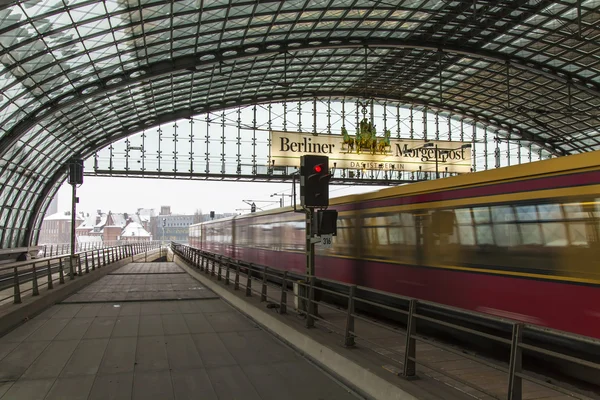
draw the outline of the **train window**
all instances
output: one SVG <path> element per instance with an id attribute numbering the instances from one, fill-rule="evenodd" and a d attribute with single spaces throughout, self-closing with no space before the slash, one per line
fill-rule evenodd
<path id="1" fill-rule="evenodd" d="M 403 228 L 395 226 L 389 226 L 388 228 L 390 245 L 391 244 L 400 244 L 404 242 L 404 239 Z"/>
<path id="2" fill-rule="evenodd" d="M 586 246 L 588 245 L 586 225 L 585 223 L 571 223 L 568 225 L 569 237 L 572 246 Z"/>
<path id="3" fill-rule="evenodd" d="M 586 219 L 589 217 L 589 213 L 583 210 L 581 203 L 570 203 L 568 204 L 564 204 L 563 207 L 566 218 L 570 220 L 577 219 Z"/>
<path id="4" fill-rule="evenodd" d="M 510 206 L 495 206 L 491 208 L 492 220 L 494 223 L 503 222 L 514 222 L 515 218 L 513 208 Z"/>
<path id="5" fill-rule="evenodd" d="M 408 226 L 412 227 L 415 225 L 414 222 L 414 215 L 411 213 L 405 213 L 401 214 L 401 221 L 403 226 Z"/>
<path id="6" fill-rule="evenodd" d="M 518 228 L 516 224 L 512 223 L 496 223 L 493 227 L 495 241 L 497 246 L 504 247 L 508 247 L 517 246 L 520 242 L 520 237 Z"/>
<path id="7" fill-rule="evenodd" d="M 535 205 L 524 205 L 526 206 L 520 205 L 522 206 L 517 206 L 515 207 L 517 215 L 518 220 L 521 221 L 536 221 L 538 220 L 537 211 Z"/>
<path id="8" fill-rule="evenodd" d="M 522 235 L 523 245 L 539 245 L 543 244 L 542 240 L 540 227 L 538 223 L 528 223 L 526 224 L 521 224 L 520 226 Z"/>
<path id="9" fill-rule="evenodd" d="M 494 239 L 492 231 L 491 225 L 478 225 L 480 226 L 476 226 L 477 240 L 477 244 L 480 245 L 493 245 L 494 243 Z"/>
<path id="10" fill-rule="evenodd" d="M 364 228 L 360 231 L 362 231 L 362 237 L 363 243 L 367 246 L 372 245 L 373 243 L 374 238 L 373 233 L 373 229 L 371 228 Z"/>
<path id="11" fill-rule="evenodd" d="M 491 222 L 489 208 L 487 207 L 477 207 L 479 208 L 474 208 L 472 209 L 475 222 L 478 224 L 483 223 L 487 223 Z"/>
<path id="12" fill-rule="evenodd" d="M 458 233 L 461 246 L 462 245 L 471 246 L 475 245 L 475 237 L 473 227 L 472 225 L 459 225 L 458 228 Z"/>
<path id="13" fill-rule="evenodd" d="M 565 225 L 561 222 L 553 222 L 551 223 L 547 222 L 541 224 L 545 245 L 550 247 L 567 246 L 569 242 L 567 238 Z"/>
<path id="14" fill-rule="evenodd" d="M 455 210 L 456 220 L 459 225 L 471 225 L 472 221 L 471 212 L 469 208 L 464 208 L 466 209 L 457 209 Z"/>
<path id="15" fill-rule="evenodd" d="M 562 220 L 563 218 L 561 208 L 558 204 L 539 204 L 538 209 L 539 215 L 541 220 Z"/>

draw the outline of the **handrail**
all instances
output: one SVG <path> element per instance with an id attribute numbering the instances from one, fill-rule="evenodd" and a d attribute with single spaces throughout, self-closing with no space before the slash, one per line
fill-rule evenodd
<path id="1" fill-rule="evenodd" d="M 46 285 L 47 290 L 54 290 L 54 283 L 64 284 L 66 275 L 70 281 L 89 273 L 97 268 L 101 268 L 120 260 L 150 251 L 161 247 L 161 241 L 129 242 L 115 246 L 101 247 L 76 253 L 74 255 L 66 254 L 17 262 L 0 266 L 0 304 L 12 298 L 12 304 L 21 304 L 22 296 L 31 293 L 31 296 L 38 296 L 40 292 L 40 280 L 42 285 Z"/>
<path id="2" fill-rule="evenodd" d="M 301 281 L 294 281 L 299 287 L 298 293 L 291 293 L 301 303 L 296 311 L 306 318 L 306 328 L 314 327 L 315 322 L 324 323 L 332 331 L 341 335 L 344 347 L 357 346 L 356 340 L 371 344 L 373 350 L 381 346 L 361 336 L 355 329 L 356 319 L 405 336 L 405 344 L 403 354 L 394 349 L 386 349 L 387 354 L 379 354 L 402 366 L 400 375 L 408 379 L 416 377 L 417 363 L 458 382 L 493 397 L 497 396 L 471 382 L 417 359 L 416 354 L 417 343 L 425 343 L 466 358 L 507 374 L 507 385 L 506 400 L 519 400 L 523 399 L 523 381 L 540 384 L 540 378 L 526 373 L 523 367 L 523 350 L 543 355 L 554 360 L 575 363 L 600 373 L 600 364 L 561 353 L 555 349 L 550 350 L 524 342 L 524 333 L 541 331 L 540 327 L 499 317 L 473 312 L 435 303 L 392 294 L 368 288 L 313 276 Z M 247 296 L 260 295 L 261 301 L 270 300 L 282 315 L 287 312 L 287 286 L 292 280 L 287 271 L 271 267 L 265 267 L 171 242 L 173 252 L 197 268 L 227 285 L 231 284 L 231 273 L 234 273 L 234 290 L 245 289 Z M 496 363 L 473 354 L 463 354 L 457 349 L 421 335 L 417 329 L 419 320 L 478 336 L 509 347 L 509 363 Z M 507 327 L 511 333 L 509 337 L 481 331 L 434 317 L 426 314 L 427 306 L 477 316 Z M 380 321 L 373 321 L 355 312 L 357 302 L 406 315 L 408 327 L 404 330 Z M 346 314 L 345 329 L 322 319 L 315 310 L 316 305 Z M 589 399 L 586 395 L 573 388 L 567 388 L 551 382 L 547 379 L 542 382 L 545 387 L 576 398 Z M 346 309 L 340 309 L 317 300 L 315 295 L 317 291 L 338 297 L 347 304 Z M 406 310 L 370 299 L 362 298 L 360 294 L 375 293 L 383 298 L 406 301 Z M 576 341 L 578 337 L 544 327 L 543 332 L 563 340 L 567 337 Z M 280 289 L 280 298 L 275 298 L 268 296 L 267 287 Z M 334 283 L 341 291 L 319 287 L 322 282 Z M 580 342 L 600 345 L 596 339 L 584 337 Z M 259 284 L 258 289 L 252 286 L 253 280 Z M 246 279 L 239 279 L 244 274 Z"/>

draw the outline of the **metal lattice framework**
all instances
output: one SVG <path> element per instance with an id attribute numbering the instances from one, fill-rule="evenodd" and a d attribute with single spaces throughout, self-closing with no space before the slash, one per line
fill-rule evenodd
<path id="1" fill-rule="evenodd" d="M 195 180 L 283 182 L 292 180 L 292 174 L 298 171 L 298 166 L 278 166 L 270 158 L 270 151 L 274 145 L 270 137 L 270 131 L 308 132 L 322 136 L 334 135 L 341 143 L 342 139 L 341 128 L 358 129 L 360 120 L 366 116 L 381 131 L 389 130 L 393 139 L 470 142 L 471 172 L 525 163 L 551 157 L 550 153 L 527 141 L 506 139 L 508 132 L 498 127 L 472 123 L 472 119 L 454 116 L 441 111 L 430 112 L 422 107 L 405 107 L 389 101 L 364 103 L 361 99 L 338 101 L 312 99 L 312 101 L 282 102 L 240 107 L 205 113 L 148 129 L 119 140 L 97 151 L 86 162 L 85 175 L 92 176 L 135 177 Z M 421 165 L 419 170 L 410 171 L 399 169 L 389 171 L 372 167 L 339 168 L 332 162 L 332 185 L 395 185 L 433 179 L 438 175 L 433 164 Z M 440 178 L 457 175 L 441 165 L 439 174 Z"/>
<path id="2" fill-rule="evenodd" d="M 96 150 L 137 131 L 201 113 L 284 99 L 291 101 L 319 98 L 369 98 L 387 100 L 457 115 L 500 128 L 511 138 L 530 142 L 557 156 L 597 149 L 600 143 L 598 124 L 600 100 L 599 0 L 548 0 L 400 0 L 396 1 L 360 0 L 213 0 L 209 1 L 121 0 L 35 0 L 0 2 L 0 205 L 1 247 L 13 247 L 35 242 L 43 213 L 65 174 L 65 162 L 72 156 L 87 157 Z"/>

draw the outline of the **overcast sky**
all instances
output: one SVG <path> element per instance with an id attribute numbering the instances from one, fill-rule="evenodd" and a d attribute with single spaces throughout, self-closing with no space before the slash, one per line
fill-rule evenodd
<path id="1" fill-rule="evenodd" d="M 117 213 L 134 212 L 139 208 L 153 208 L 158 215 L 161 206 L 170 205 L 172 214 L 192 214 L 199 208 L 204 214 L 213 211 L 218 213 L 249 212 L 249 205 L 244 204 L 243 200 L 275 201 L 274 203 L 256 202 L 257 207 L 266 209 L 279 207 L 279 197 L 270 197 L 271 194 L 278 193 L 291 194 L 291 183 L 225 182 L 217 182 L 158 179 L 91 177 L 85 176 L 83 184 L 77 190 L 77 195 L 80 199 L 77 210 L 92 214 L 99 209 L 104 212 L 111 211 Z M 330 198 L 380 189 L 379 187 L 350 186 L 331 186 Z M 71 185 L 63 184 L 58 193 L 58 211 L 66 211 L 71 209 Z M 285 204 L 289 206 L 291 199 L 285 196 Z"/>

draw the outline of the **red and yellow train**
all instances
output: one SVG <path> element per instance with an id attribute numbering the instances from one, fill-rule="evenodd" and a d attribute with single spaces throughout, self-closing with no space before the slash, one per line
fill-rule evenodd
<path id="1" fill-rule="evenodd" d="M 317 247 L 316 272 L 318 276 L 526 322 L 600 339 L 600 152 L 583 154 L 381 190 L 377 192 L 331 199 L 330 208 L 338 210 L 338 234 L 331 249 Z M 190 226 L 190 246 L 266 266 L 286 269 L 301 275 L 305 273 L 305 247 L 304 216 L 288 208 L 273 210 Z"/>

